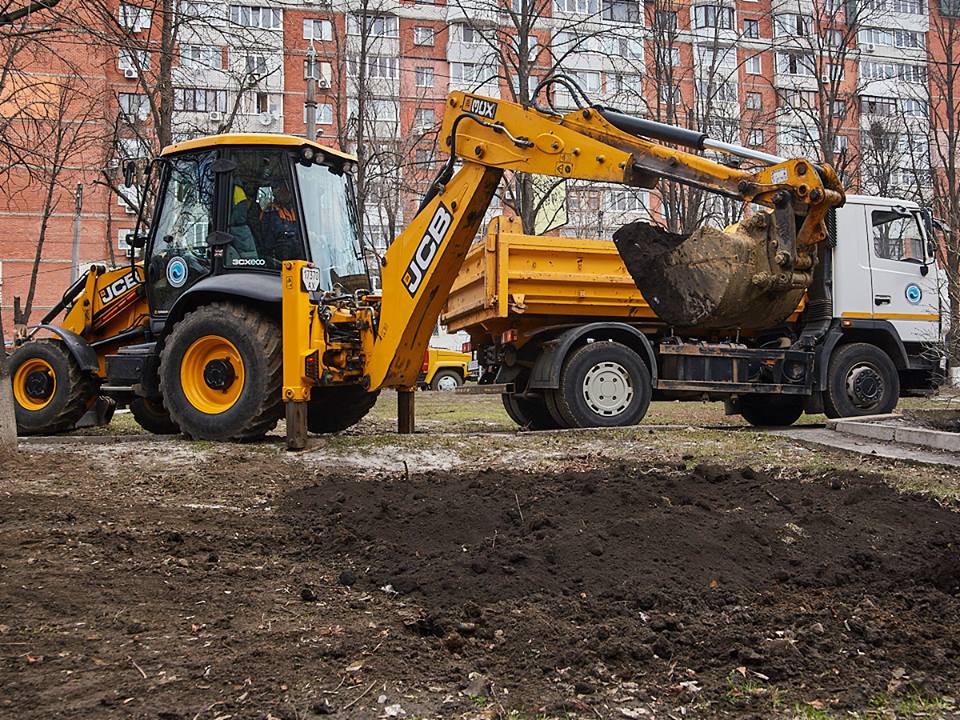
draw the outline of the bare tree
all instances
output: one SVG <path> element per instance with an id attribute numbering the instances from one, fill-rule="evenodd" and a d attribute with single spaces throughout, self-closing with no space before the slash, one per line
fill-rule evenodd
<path id="1" fill-rule="evenodd" d="M 960 356 L 960 261 L 960 4 L 955 0 L 935 0 L 930 3 L 928 82 L 920 88 L 919 99 L 929 112 L 932 200 L 934 214 L 941 219 L 942 251 L 950 289 L 951 353 L 954 358 Z"/>

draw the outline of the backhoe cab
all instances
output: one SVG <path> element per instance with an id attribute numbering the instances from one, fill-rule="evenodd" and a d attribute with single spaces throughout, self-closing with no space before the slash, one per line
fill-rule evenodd
<path id="1" fill-rule="evenodd" d="M 844 199 L 832 169 L 711 141 L 705 135 L 632 117 L 588 102 L 571 79 L 556 76 L 541 84 L 560 82 L 585 99 L 580 110 L 570 113 L 456 92 L 450 94 L 440 136 L 451 156 L 425 196 L 418 213 L 387 250 L 381 266 L 382 293 L 373 293 L 363 258 L 351 180 L 353 157 L 299 138 L 279 135 L 219 135 L 171 145 L 153 165 L 159 180 L 155 208 L 143 241 L 143 264 L 116 271 L 95 268 L 69 290 L 40 326 L 58 336 L 55 341 L 31 341 L 18 348 L 13 360 L 20 432 L 67 430 L 100 395 L 129 403 L 140 424 L 155 432 L 178 432 L 202 439 L 254 439 L 271 430 L 286 411 L 288 446 L 303 447 L 307 432 L 332 432 L 354 425 L 372 406 L 381 387 L 396 388 L 411 399 L 432 329 L 505 170 L 648 187 L 665 177 L 773 208 L 727 232 L 706 228 L 686 238 L 668 237 L 658 230 L 630 228 L 617 235 L 619 251 L 658 314 L 677 326 L 692 324 L 739 327 L 789 314 L 814 277 L 817 244 L 826 237 L 825 213 Z M 672 145 L 736 153 L 761 165 L 754 171 L 733 169 Z M 63 309 L 67 313 L 59 325 L 50 324 Z M 141 245 L 140 220 L 132 242 Z"/>

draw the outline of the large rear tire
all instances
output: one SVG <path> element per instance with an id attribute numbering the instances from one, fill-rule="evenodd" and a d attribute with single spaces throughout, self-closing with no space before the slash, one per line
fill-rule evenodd
<path id="1" fill-rule="evenodd" d="M 70 430 L 89 408 L 96 395 L 96 385 L 90 377 L 81 371 L 73 357 L 59 341 L 51 340 L 29 341 L 15 350 L 8 361 L 13 387 L 18 435 L 53 434 Z"/>
<path id="2" fill-rule="evenodd" d="M 214 440 L 253 440 L 261 437 L 275 427 L 282 414 L 282 357 L 281 332 L 276 320 L 240 304 L 217 302 L 199 308 L 186 314 L 175 326 L 162 351 L 160 367 L 160 389 L 171 418 L 185 434 L 195 439 Z"/>
<path id="3" fill-rule="evenodd" d="M 862 416 L 891 413 L 898 403 L 900 388 L 899 377 L 896 367 L 890 357 L 878 347 L 865 343 L 851 343 L 837 348 L 830 357 L 827 379 L 827 388 L 824 394 L 824 413 L 830 418 Z"/>
<path id="4" fill-rule="evenodd" d="M 769 395 L 752 394 L 739 397 L 739 409 L 742 416 L 750 425 L 761 427 L 783 427 L 792 425 L 803 414 L 804 398 L 791 395 Z"/>
<path id="5" fill-rule="evenodd" d="M 307 427 L 309 432 L 316 434 L 325 434 L 339 432 L 353 426 L 369 413 L 377 402 L 379 391 L 369 392 L 356 384 L 346 386 L 322 387 L 314 390 L 312 398 L 308 404 L 307 415 Z"/>
<path id="6" fill-rule="evenodd" d="M 130 402 L 129 407 L 134 419 L 144 430 L 157 435 L 171 435 L 180 434 L 180 429 L 176 422 L 171 418 L 161 399 L 137 397 Z"/>
<path id="7" fill-rule="evenodd" d="M 632 426 L 640 422 L 648 409 L 652 395 L 652 385 L 650 373 L 638 354 L 626 346 L 612 341 L 597 341 L 580 347 L 565 360 L 561 373 L 560 384 L 553 397 L 557 411 L 571 428 Z"/>

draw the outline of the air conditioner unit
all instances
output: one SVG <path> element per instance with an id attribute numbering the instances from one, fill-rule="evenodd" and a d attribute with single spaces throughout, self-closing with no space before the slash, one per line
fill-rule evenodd
<path id="1" fill-rule="evenodd" d="M 875 51 L 875 45 L 871 43 L 866 45 L 865 50 L 868 53 L 874 53 Z"/>
<path id="2" fill-rule="evenodd" d="M 124 77 L 127 79 L 136 79 L 138 76 L 137 69 L 130 67 L 128 67 L 123 70 Z"/>
<path id="3" fill-rule="evenodd" d="M 268 112 L 264 112 L 259 115 L 259 121 L 261 125 L 267 126 L 272 124 L 274 119 L 272 113 Z"/>
<path id="4" fill-rule="evenodd" d="M 318 79 L 317 84 L 318 88 L 325 89 L 330 89 L 330 83 L 329 79 L 322 77 Z"/>
<path id="5" fill-rule="evenodd" d="M 208 114 L 209 121 L 214 122 L 220 122 L 223 117 L 221 112 L 217 111 L 213 111 Z"/>

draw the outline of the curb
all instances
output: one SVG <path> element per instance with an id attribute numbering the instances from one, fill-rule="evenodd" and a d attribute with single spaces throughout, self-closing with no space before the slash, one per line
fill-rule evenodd
<path id="1" fill-rule="evenodd" d="M 960 434 L 927 429 L 914 426 L 899 426 L 888 424 L 867 422 L 867 417 L 854 420 L 828 420 L 827 427 L 835 431 L 881 441 L 917 445 L 938 450 L 960 453 Z M 877 419 L 900 418 L 899 414 L 898 415 L 873 416 Z"/>

